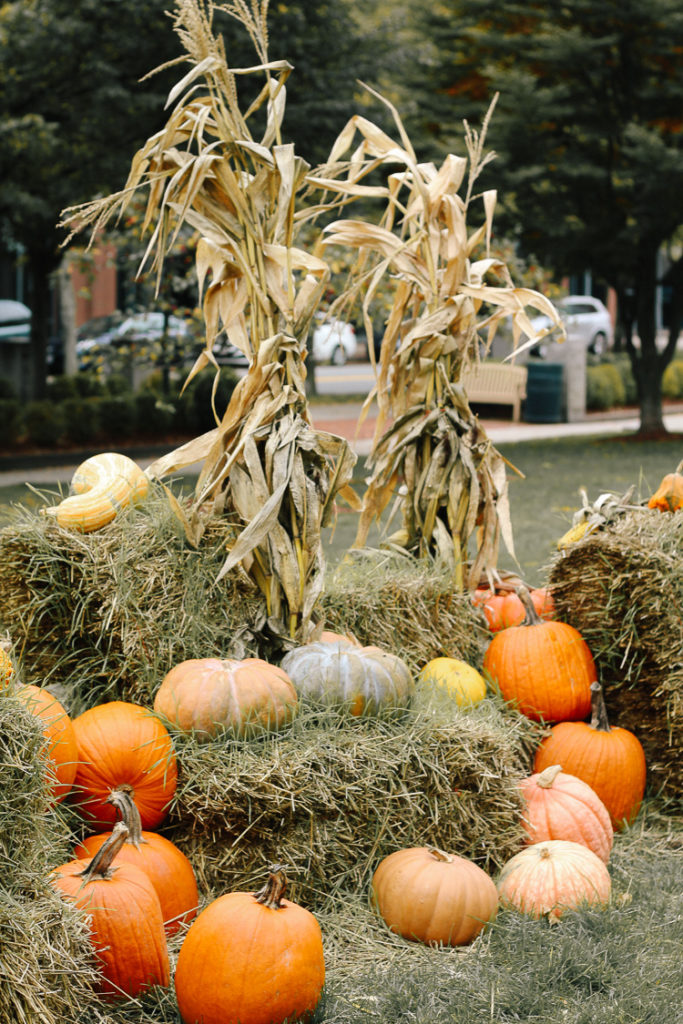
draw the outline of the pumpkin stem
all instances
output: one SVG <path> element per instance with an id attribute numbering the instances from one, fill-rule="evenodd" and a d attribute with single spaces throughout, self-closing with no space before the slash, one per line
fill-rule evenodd
<path id="1" fill-rule="evenodd" d="M 551 788 L 557 776 L 562 770 L 562 764 L 558 764 L 547 767 L 538 776 L 536 783 L 540 788 Z"/>
<path id="2" fill-rule="evenodd" d="M 590 726 L 595 729 L 607 732 L 611 731 L 608 719 L 606 706 L 603 695 L 602 687 L 599 682 L 595 681 L 590 685 L 591 695 L 591 719 Z"/>
<path id="3" fill-rule="evenodd" d="M 128 838 L 128 827 L 122 822 L 117 822 L 114 826 L 112 833 L 82 872 L 77 873 L 83 878 L 83 885 L 96 878 L 111 878 L 111 863 Z"/>
<path id="4" fill-rule="evenodd" d="M 451 855 L 440 849 L 429 845 L 426 848 L 431 855 L 437 860 L 441 862 L 449 862 L 453 859 Z"/>
<path id="5" fill-rule="evenodd" d="M 130 785 L 124 783 L 112 791 L 107 799 L 116 809 L 119 813 L 122 821 L 128 829 L 129 834 L 128 841 L 134 844 L 137 849 L 144 841 L 142 834 L 142 825 L 139 812 L 134 800 L 134 790 Z"/>
<path id="6" fill-rule="evenodd" d="M 525 617 L 521 625 L 525 626 L 542 624 L 543 620 L 538 614 L 534 606 L 528 589 L 523 585 L 516 588 L 516 592 L 524 607 L 525 611 Z"/>
<path id="7" fill-rule="evenodd" d="M 287 881 L 283 864 L 270 867 L 267 881 L 259 892 L 255 894 L 255 899 L 261 904 L 271 909 L 279 909 L 281 906 L 281 901 L 287 885 Z"/>

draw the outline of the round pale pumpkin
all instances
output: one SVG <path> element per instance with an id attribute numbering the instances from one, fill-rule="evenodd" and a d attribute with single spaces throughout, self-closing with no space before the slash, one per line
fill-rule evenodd
<path id="1" fill-rule="evenodd" d="M 349 643 L 315 642 L 293 649 L 282 659 L 282 667 L 291 679 L 300 697 L 328 705 L 347 706 L 352 715 L 377 714 L 386 709 L 407 707 L 414 689 L 414 680 L 408 667 L 399 657 L 374 646 L 356 647 Z"/>
<path id="2" fill-rule="evenodd" d="M 172 668 L 161 683 L 154 700 L 154 710 L 183 732 L 193 734 L 199 741 L 206 741 L 226 730 L 244 738 L 266 730 L 276 730 L 290 721 L 296 712 L 298 698 L 292 682 L 282 669 L 258 658 L 239 660 L 205 658 L 185 660 Z"/>
<path id="3" fill-rule="evenodd" d="M 537 773 L 556 763 L 561 763 L 564 770 L 582 780 L 594 790 L 608 810 L 614 830 L 619 830 L 627 823 L 632 823 L 638 813 L 645 791 L 647 770 L 645 754 L 638 738 L 626 728 L 610 726 L 600 683 L 596 682 L 591 686 L 592 716 L 590 722 L 560 722 L 553 727 L 550 733 L 541 743 L 535 755 L 534 768 Z"/>
<path id="4" fill-rule="evenodd" d="M 504 699 L 515 704 L 521 713 L 533 720 L 551 722 L 581 720 L 589 713 L 591 705 L 590 685 L 597 679 L 597 672 L 591 652 L 578 630 L 566 623 L 553 620 L 542 620 L 536 612 L 526 591 L 521 587 L 519 593 L 527 611 L 527 617 L 523 625 L 507 627 L 494 635 L 484 655 L 483 666 L 497 685 Z"/>
<path id="5" fill-rule="evenodd" d="M 552 919 L 559 919 L 565 911 L 578 908 L 583 905 L 606 906 L 612 889 L 610 875 L 603 861 L 591 850 L 582 844 L 561 840 L 549 840 L 528 846 L 509 860 L 504 866 L 498 878 L 497 887 L 501 904 L 536 918 L 547 915 Z"/>
<path id="6" fill-rule="evenodd" d="M 277 1024 L 309 1017 L 319 1002 L 325 978 L 325 969 L 321 931 L 316 918 L 306 909 L 282 897 L 286 881 L 282 868 L 272 868 L 267 884 L 259 893 L 236 892 L 225 894 L 209 904 L 190 926 L 179 953 L 175 975 L 177 1001 L 183 1024 Z"/>
<path id="7" fill-rule="evenodd" d="M 471 706 L 479 703 L 486 697 L 486 684 L 480 673 L 474 668 L 463 661 L 447 657 L 438 657 L 429 661 L 421 670 L 418 676 L 418 683 L 424 686 L 435 686 L 446 691 L 456 702 L 460 706 Z"/>
<path id="8" fill-rule="evenodd" d="M 71 720 L 62 704 L 48 690 L 29 684 L 18 687 L 15 694 L 40 721 L 47 743 L 46 755 L 50 763 L 49 777 L 51 793 L 55 800 L 60 803 L 71 790 L 77 773 L 78 763 L 78 752 L 75 731 Z"/>
<path id="9" fill-rule="evenodd" d="M 495 883 L 484 871 L 470 860 L 430 847 L 416 847 L 396 851 L 383 859 L 374 873 L 372 881 L 372 900 L 388 927 L 405 938 L 433 945 L 459 946 L 469 943 L 497 913 L 498 897 Z"/>
<path id="10" fill-rule="evenodd" d="M 520 787 L 525 803 L 523 821 L 527 834 L 529 844 L 552 839 L 558 839 L 581 843 L 589 848 L 604 862 L 608 862 L 613 842 L 613 830 L 608 810 L 593 789 L 580 779 L 562 771 L 560 765 L 553 765 L 521 782 Z"/>
<path id="11" fill-rule="evenodd" d="M 177 779 L 176 759 L 169 733 L 159 719 L 149 710 L 134 703 L 115 701 L 98 705 L 84 712 L 73 720 L 78 750 L 78 767 L 70 799 L 77 803 L 81 814 L 93 825 L 105 828 L 114 824 L 118 813 L 108 799 L 112 791 L 124 783 L 131 786 L 144 828 L 152 829 L 159 825 L 165 816 L 176 789 Z"/>

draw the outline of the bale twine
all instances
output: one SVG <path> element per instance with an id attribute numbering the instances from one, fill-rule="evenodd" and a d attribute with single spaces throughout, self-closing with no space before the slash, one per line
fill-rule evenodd
<path id="1" fill-rule="evenodd" d="M 674 795 L 683 792 L 683 515 L 642 508 L 625 513 L 553 559 L 547 570 L 559 616 L 580 630 L 593 653 L 604 689 L 610 722 L 634 732 L 643 745 L 648 763 L 649 790 Z"/>

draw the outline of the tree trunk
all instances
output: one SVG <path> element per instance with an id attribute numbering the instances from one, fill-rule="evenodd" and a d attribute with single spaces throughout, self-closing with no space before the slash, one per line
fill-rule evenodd
<path id="1" fill-rule="evenodd" d="M 29 305 L 32 312 L 31 343 L 31 377 L 29 392 L 31 399 L 45 398 L 47 373 L 47 344 L 49 328 L 50 300 L 50 277 L 56 267 L 54 255 L 41 249 L 27 251 L 29 275 Z"/>
<path id="2" fill-rule="evenodd" d="M 640 344 L 637 360 L 633 343 L 627 345 L 630 354 L 638 389 L 640 409 L 640 423 L 638 433 L 644 437 L 660 437 L 667 433 L 663 420 L 661 384 L 663 372 L 671 357 L 665 358 L 665 353 L 659 354 L 656 345 L 656 322 L 657 246 L 646 241 L 641 243 L 638 255 L 635 306 L 636 325 Z"/>
<path id="3" fill-rule="evenodd" d="M 63 347 L 63 374 L 73 377 L 77 372 L 76 337 L 76 298 L 74 292 L 72 276 L 72 261 L 71 257 L 67 251 L 63 258 L 58 271 L 60 324 Z"/>

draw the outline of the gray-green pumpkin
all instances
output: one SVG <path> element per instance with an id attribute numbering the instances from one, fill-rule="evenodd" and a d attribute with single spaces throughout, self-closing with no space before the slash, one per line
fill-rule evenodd
<path id="1" fill-rule="evenodd" d="M 375 646 L 362 647 L 343 641 L 336 643 L 317 641 L 294 649 L 285 656 L 280 664 L 291 680 L 300 697 L 329 705 L 346 705 L 353 716 L 377 714 L 388 708 L 400 708 L 408 706 L 414 687 L 414 680 L 408 667 L 400 658 Z"/>

